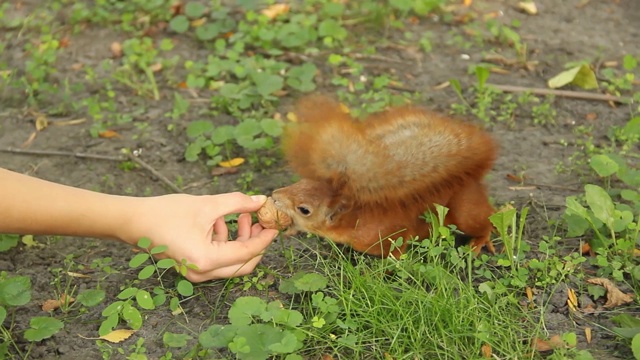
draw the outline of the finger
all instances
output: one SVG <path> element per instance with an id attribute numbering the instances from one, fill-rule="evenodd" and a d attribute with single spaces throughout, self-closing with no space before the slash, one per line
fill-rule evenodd
<path id="1" fill-rule="evenodd" d="M 262 255 L 258 255 L 243 263 L 229 266 L 222 268 L 217 269 L 205 275 L 207 277 L 214 279 L 229 278 L 242 276 L 247 275 L 253 272 L 258 264 L 259 264 L 263 257 Z"/>
<path id="2" fill-rule="evenodd" d="M 238 236 L 237 240 L 243 241 L 250 238 L 252 234 L 252 229 L 251 224 L 252 220 L 250 214 L 245 213 L 239 215 L 237 222 L 238 222 Z"/>
<path id="3" fill-rule="evenodd" d="M 264 255 L 259 254 L 251 258 L 240 263 L 230 265 L 208 270 L 209 271 L 195 270 L 188 270 L 186 277 L 190 282 L 201 282 L 216 279 L 228 278 L 242 276 L 246 275 L 252 272 L 259 263 Z"/>
<path id="4" fill-rule="evenodd" d="M 229 239 L 229 235 L 228 228 L 225 222 L 224 217 L 218 217 L 214 223 L 213 228 L 214 230 L 213 241 L 228 241 Z"/>
<path id="5" fill-rule="evenodd" d="M 224 209 L 225 213 L 244 213 L 257 211 L 266 201 L 267 197 L 263 195 L 258 195 L 250 196 L 237 191 L 232 193 L 228 193 L 216 195 L 211 195 L 212 203 L 216 204 L 216 208 L 220 209 L 220 204 L 224 204 Z"/>
<path id="6" fill-rule="evenodd" d="M 266 229 L 254 237 L 238 241 L 218 242 L 213 242 L 214 249 L 208 250 L 211 255 L 216 260 L 211 262 L 215 264 L 215 268 L 221 268 L 237 264 L 242 264 L 263 252 L 271 243 L 278 233 L 277 230 Z M 213 270 L 211 267 L 206 270 Z"/>

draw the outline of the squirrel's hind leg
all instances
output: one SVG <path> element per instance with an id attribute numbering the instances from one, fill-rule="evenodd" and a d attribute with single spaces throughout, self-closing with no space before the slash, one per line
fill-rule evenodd
<path id="1" fill-rule="evenodd" d="M 490 239 L 493 226 L 488 218 L 496 211 L 489 202 L 487 192 L 485 187 L 480 181 L 474 181 L 469 183 L 464 187 L 456 191 L 447 204 L 449 211 L 446 217 L 446 223 L 455 224 L 460 231 L 464 233 L 465 237 L 471 238 L 469 245 L 477 255 L 484 246 L 490 253 L 495 253 L 495 249 Z"/>

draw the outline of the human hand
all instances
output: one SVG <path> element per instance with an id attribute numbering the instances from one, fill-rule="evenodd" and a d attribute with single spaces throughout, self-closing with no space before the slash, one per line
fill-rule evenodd
<path id="1" fill-rule="evenodd" d="M 183 194 L 176 194 L 145 198 L 139 198 L 130 223 L 124 227 L 119 238 L 133 245 L 142 237 L 148 237 L 152 242 L 152 246 L 164 245 L 168 247 L 167 251 L 157 255 L 158 258 L 172 258 L 180 263 L 184 259 L 190 264 L 197 265 L 197 270 L 189 269 L 186 278 L 194 283 L 215 279 L 241 276 L 251 273 L 262 258 L 262 253 L 271 243 L 278 233 L 277 230 L 265 229 L 258 223 L 252 225 L 250 212 L 256 212 L 266 200 L 265 196 L 250 196 L 237 192 L 224 194 L 196 196 Z M 229 241 L 228 229 L 223 216 L 233 213 L 240 213 L 238 220 L 238 238 L 234 241 Z"/>

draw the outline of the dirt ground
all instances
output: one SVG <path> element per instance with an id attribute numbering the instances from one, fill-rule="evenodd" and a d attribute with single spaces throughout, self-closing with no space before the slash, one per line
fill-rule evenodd
<path id="1" fill-rule="evenodd" d="M 578 173 L 557 173 L 556 167 L 576 151 L 574 147 L 560 145 L 560 139 L 572 143 L 574 127 L 581 125 L 594 125 L 598 132 L 594 137 L 600 140 L 610 126 L 622 124 L 629 119 L 630 110 L 624 106 L 615 108 L 604 102 L 557 98 L 554 102 L 557 126 L 536 126 L 525 116 L 516 119 L 513 129 L 499 124 L 490 129 L 502 146 L 501 155 L 488 180 L 491 195 L 497 204 L 512 202 L 517 206 L 528 204 L 533 207 L 527 226 L 526 241 L 536 243 L 541 235 L 551 233 L 547 219 L 557 218 L 562 211 L 565 197 L 582 192 Z M 640 54 L 640 2 L 636 0 L 592 0 L 579 8 L 580 0 L 537 0 L 539 15 L 531 16 L 515 10 L 512 1 L 482 1 L 482 8 L 502 11 L 505 22 L 518 18 L 522 25 L 518 32 L 529 47 L 529 58 L 540 62 L 533 72 L 514 68 L 509 74 L 491 74 L 491 83 L 545 88 L 547 79 L 562 70 L 567 62 L 587 59 L 618 60 L 625 54 Z M 71 126 L 51 126 L 40 132 L 29 148 L 33 150 L 59 151 L 117 156 L 122 148 L 139 149 L 142 159 L 171 181 L 181 178 L 186 193 L 207 194 L 238 190 L 237 180 L 242 174 L 224 176 L 214 181 L 203 163 L 185 163 L 183 154 L 186 141 L 184 130 L 188 121 L 197 119 L 197 104 L 193 109 L 194 117 L 184 119 L 183 128 L 173 133 L 166 130 L 169 120 L 165 115 L 172 107 L 171 101 L 150 101 L 136 121 L 150 124 L 142 134 L 133 126 L 116 129 L 123 137 L 106 139 L 89 136 L 90 122 Z M 64 184 L 108 193 L 141 196 L 166 194 L 172 191 L 145 169 L 122 171 L 115 161 L 86 159 L 67 156 L 23 155 L 1 151 L 20 147 L 34 130 L 35 117 L 29 112 L 21 95 L 5 91 L 0 97 L 0 166 Z M 74 262 L 89 266 L 95 258 L 113 258 L 111 266 L 118 271 L 102 280 L 101 284 L 110 296 L 115 296 L 122 285 L 137 276 L 126 266 L 133 253 L 128 245 L 91 239 L 37 237 L 38 241 L 47 246 L 25 250 L 24 245 L 0 255 L 0 270 L 31 277 L 33 284 L 33 305 L 52 298 L 56 269 L 65 269 L 65 257 L 75 253 Z M 370 61 L 372 72 L 396 71 L 406 76 L 408 88 L 423 89 L 426 100 L 423 105 L 445 111 L 459 99 L 451 88 L 437 90 L 433 87 L 452 78 L 460 79 L 466 87 L 475 81 L 467 72 L 469 64 L 482 61 L 482 48 L 461 49 L 453 44 L 451 26 L 431 21 L 424 21 L 412 28 L 414 32 L 433 31 L 433 52 L 415 59 L 394 49 L 380 49 L 381 54 L 403 62 Z M 31 355 L 33 359 L 94 359 L 102 357 L 94 341 L 82 339 L 77 335 L 94 336 L 98 327 L 102 306 L 67 322 L 65 330 L 36 346 Z M 122 36 L 106 28 L 91 27 L 73 37 L 68 49 L 62 53 L 57 78 L 81 81 L 68 64 L 80 63 L 90 66 L 109 56 L 109 44 Z M 150 358 L 157 358 L 167 350 L 162 347 L 162 332 L 182 321 L 154 311 L 141 331 Z M 184 325 L 197 330 L 208 325 L 219 294 L 224 290 L 224 282 L 211 282 L 209 296 L 187 302 L 190 323 Z M 276 167 L 265 173 L 256 173 L 253 186 L 265 193 L 288 183 L 291 178 L 284 167 Z M 280 239 L 264 258 L 263 265 L 276 272 L 287 271 L 280 246 L 296 246 L 296 240 Z M 555 312 L 549 314 L 548 325 L 578 330 L 586 324 L 569 317 L 560 299 Z M 618 358 L 609 338 L 595 332 L 593 341 L 587 348 L 599 359 Z M 26 55 L 22 49 L 23 38 L 11 37 L 1 58 L 20 69 Z M 186 40 L 174 52 L 183 58 L 202 59 L 208 54 Z M 514 185 L 504 177 L 508 174 L 519 174 L 524 171 L 529 182 L 540 186 L 518 190 L 509 189 Z M 20 320 L 43 314 L 38 306 L 22 307 L 15 318 L 20 332 L 29 322 Z M 138 105 L 123 92 L 117 95 L 121 112 Z M 95 287 L 97 278 L 73 279 L 79 290 Z M 21 11 L 28 12 L 37 2 L 26 2 Z M 247 295 L 238 288 L 230 296 Z M 81 118 L 86 114 L 76 113 L 66 119 Z M 289 101 L 283 101 L 281 112 L 286 112 Z M 577 244 L 567 243 L 567 249 L 575 249 Z M 171 89 L 162 89 L 162 95 L 171 94 Z M 587 114 L 597 114 L 594 121 Z M 48 105 L 54 107 L 56 98 Z"/>

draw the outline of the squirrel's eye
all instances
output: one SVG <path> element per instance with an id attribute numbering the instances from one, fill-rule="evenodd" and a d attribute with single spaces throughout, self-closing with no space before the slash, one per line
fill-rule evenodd
<path id="1" fill-rule="evenodd" d="M 307 216 L 311 214 L 311 212 L 307 207 L 303 206 L 298 206 L 297 209 L 302 215 Z"/>

